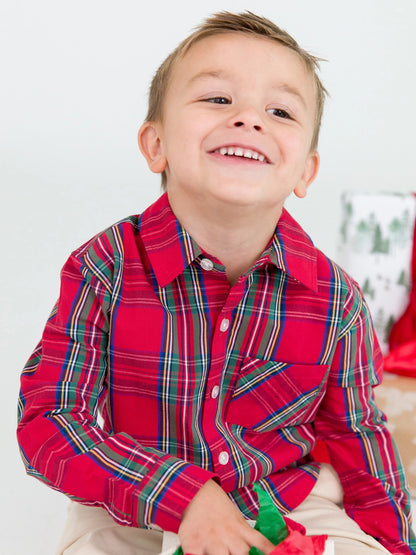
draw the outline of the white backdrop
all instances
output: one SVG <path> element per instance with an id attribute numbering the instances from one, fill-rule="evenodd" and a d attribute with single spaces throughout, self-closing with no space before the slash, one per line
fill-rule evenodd
<path id="1" fill-rule="evenodd" d="M 146 111 L 147 88 L 154 70 L 175 45 L 205 16 L 222 8 L 233 11 L 248 9 L 269 17 L 293 34 L 304 48 L 329 61 L 322 65 L 322 77 L 331 94 L 325 114 L 320 146 L 322 161 L 320 174 L 305 200 L 289 199 L 287 206 L 324 251 L 335 259 L 341 191 L 348 189 L 409 191 L 416 189 L 415 160 L 416 98 L 415 34 L 416 8 L 415 0 L 351 0 L 342 3 L 331 0 L 304 0 L 210 1 L 208 8 L 192 0 L 145 2 L 141 0 L 74 0 L 68 3 L 61 0 L 2 0 L 0 4 L 0 69 L 1 155 L 0 162 L 2 247 L 1 288 L 1 420 L 2 424 L 0 553 L 44 555 L 52 554 L 64 520 L 66 498 L 25 475 L 15 441 L 16 403 L 20 370 L 39 338 L 46 318 L 58 294 L 60 268 L 71 251 L 106 226 L 129 214 L 139 212 L 159 195 L 159 179 L 148 171 L 136 145 L 136 132 Z"/>

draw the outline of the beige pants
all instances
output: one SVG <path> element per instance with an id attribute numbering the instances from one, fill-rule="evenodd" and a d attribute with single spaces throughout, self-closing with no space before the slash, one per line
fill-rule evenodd
<path id="1" fill-rule="evenodd" d="M 157 530 L 147 530 L 121 526 L 115 523 L 104 509 L 86 506 L 71 502 L 65 530 L 57 551 L 57 555 L 156 555 L 161 553 L 168 555 L 173 553 L 179 545 L 178 535 Z M 342 507 L 343 491 L 337 475 L 330 465 L 323 465 L 319 478 L 310 495 L 288 516 L 304 526 L 308 535 L 327 534 L 333 543 L 335 555 L 369 555 L 389 552 L 374 539 L 363 532 L 355 522 L 347 516 Z"/>

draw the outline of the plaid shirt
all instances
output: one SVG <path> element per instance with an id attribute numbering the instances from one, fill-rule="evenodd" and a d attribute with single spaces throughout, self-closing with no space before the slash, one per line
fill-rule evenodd
<path id="1" fill-rule="evenodd" d="M 60 299 L 48 320 L 42 339 L 22 372 L 18 436 L 27 472 L 82 503 L 103 506 L 119 524 L 143 527 L 154 525 L 177 531 L 183 511 L 198 489 L 210 478 L 218 480 L 246 517 L 255 519 L 259 504 L 251 486 L 258 481 L 285 515 L 302 502 L 313 487 L 319 473 L 319 463 L 310 455 L 318 439 L 323 441 L 343 485 L 345 509 L 367 533 L 379 539 L 392 553 L 410 553 L 409 500 L 396 448 L 384 424 L 384 416 L 375 405 L 371 388 L 379 383 L 382 361 L 366 305 L 355 282 L 319 251 L 285 210 L 267 249 L 253 267 L 230 288 L 221 262 L 201 250 L 175 218 L 165 194 L 139 217 L 130 217 L 106 230 L 73 253 L 62 270 Z M 100 426 L 97 419 L 100 412 L 104 423 Z"/>

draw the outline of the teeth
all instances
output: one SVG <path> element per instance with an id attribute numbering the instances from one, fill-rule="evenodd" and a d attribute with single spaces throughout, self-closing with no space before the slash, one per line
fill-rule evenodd
<path id="1" fill-rule="evenodd" d="M 261 162 L 265 162 L 265 156 L 261 154 L 256 151 L 249 149 L 244 149 L 240 147 L 221 147 L 218 151 L 221 155 L 228 156 L 232 156 L 232 155 L 245 158 L 257 160 Z"/>

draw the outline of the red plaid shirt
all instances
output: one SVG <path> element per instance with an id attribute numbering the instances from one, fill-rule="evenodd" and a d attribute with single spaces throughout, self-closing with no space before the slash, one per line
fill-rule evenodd
<path id="1" fill-rule="evenodd" d="M 140 216 L 128 218 L 101 233 L 72 254 L 63 269 L 60 298 L 48 321 L 42 339 L 22 372 L 18 437 L 28 472 L 84 504 L 101 505 L 121 524 L 144 527 L 156 524 L 165 529 L 177 531 L 183 511 L 198 489 L 214 476 L 247 518 L 255 518 L 259 507 L 251 485 L 258 481 L 268 492 L 281 512 L 287 514 L 310 493 L 319 473 L 319 464 L 310 456 L 318 438 L 324 442 L 344 488 L 344 507 L 363 529 L 395 553 L 412 553 L 408 495 L 396 448 L 384 424 L 384 417 L 374 403 L 372 388 L 380 382 L 381 358 L 367 309 L 357 285 L 315 247 L 297 223 L 284 211 L 268 248 L 254 266 L 230 288 L 222 263 L 202 250 L 178 223 L 164 195 Z"/>

